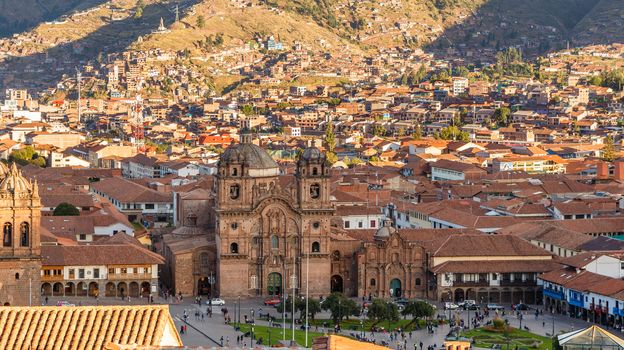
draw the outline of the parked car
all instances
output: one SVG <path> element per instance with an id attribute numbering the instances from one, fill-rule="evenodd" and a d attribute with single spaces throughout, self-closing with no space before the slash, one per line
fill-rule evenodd
<path id="1" fill-rule="evenodd" d="M 207 306 L 208 305 L 217 306 L 221 306 L 225 305 L 225 301 L 223 299 L 219 298 L 213 298 L 206 301 Z"/>
<path id="2" fill-rule="evenodd" d="M 474 310 L 478 309 L 478 307 L 475 300 L 472 300 L 468 299 L 459 304 L 457 304 L 463 308 L 463 309 L 468 310 Z"/>
<path id="3" fill-rule="evenodd" d="M 523 311 L 525 310 L 529 310 L 531 307 L 526 304 L 520 303 L 519 304 L 515 304 L 514 307 L 515 310 Z"/>
<path id="4" fill-rule="evenodd" d="M 504 310 L 504 307 L 500 305 L 492 303 L 488 304 L 487 305 L 487 309 L 492 310 Z"/>
<path id="5" fill-rule="evenodd" d="M 281 303 L 281 298 L 277 297 L 272 297 L 270 298 L 269 298 L 264 301 L 264 305 L 269 306 L 275 306 Z"/>
<path id="6" fill-rule="evenodd" d="M 447 310 L 454 310 L 459 308 L 460 307 L 456 304 L 452 302 L 445 302 L 444 305 L 444 309 Z"/>
<path id="7" fill-rule="evenodd" d="M 75 306 L 75 304 L 73 304 L 67 301 L 57 301 L 57 306 Z"/>
<path id="8" fill-rule="evenodd" d="M 395 303 L 398 305 L 403 305 L 403 306 L 407 304 L 408 302 L 409 304 L 409 300 L 405 298 L 399 298 L 395 300 Z"/>

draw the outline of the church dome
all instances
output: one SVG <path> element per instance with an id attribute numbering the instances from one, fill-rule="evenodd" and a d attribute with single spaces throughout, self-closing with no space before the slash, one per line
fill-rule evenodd
<path id="1" fill-rule="evenodd" d="M 32 188 L 30 182 L 22 176 L 21 172 L 16 167 L 14 162 L 5 177 L 0 184 L 0 191 L 7 191 L 15 193 L 20 192 L 29 192 Z"/>
<path id="2" fill-rule="evenodd" d="M 325 162 L 327 156 L 316 147 L 309 147 L 305 149 L 301 155 L 300 159 L 307 162 L 321 163 Z"/>
<path id="3" fill-rule="evenodd" d="M 220 165 L 235 164 L 240 164 L 249 169 L 267 169 L 280 168 L 274 159 L 263 149 L 251 143 L 244 143 L 242 144 L 232 145 L 228 147 L 220 157 Z"/>
<path id="4" fill-rule="evenodd" d="M 386 239 L 390 237 L 392 234 L 396 232 L 396 228 L 392 227 L 391 225 L 391 221 L 389 220 L 384 220 L 383 225 L 383 226 L 379 228 L 376 232 L 374 236 L 375 239 L 380 240 Z"/>

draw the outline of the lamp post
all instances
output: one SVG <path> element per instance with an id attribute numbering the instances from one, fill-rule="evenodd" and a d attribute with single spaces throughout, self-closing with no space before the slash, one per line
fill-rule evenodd
<path id="1" fill-rule="evenodd" d="M 252 322 L 251 329 L 251 334 L 250 345 L 250 349 L 253 349 L 254 335 L 254 325 Z"/>

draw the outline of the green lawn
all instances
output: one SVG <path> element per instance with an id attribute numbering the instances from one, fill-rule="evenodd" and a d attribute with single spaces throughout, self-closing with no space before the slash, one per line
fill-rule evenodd
<path id="1" fill-rule="evenodd" d="M 269 338 L 271 345 L 275 345 L 283 339 L 283 329 L 280 327 L 271 327 L 254 325 L 254 335 L 256 340 L 262 337 L 263 345 L 269 344 Z M 305 331 L 297 329 L 295 331 L 295 340 L 300 346 L 305 346 Z M 324 335 L 321 333 L 310 331 L 308 334 L 308 347 L 311 347 L 313 339 Z M 245 324 L 241 324 L 240 329 L 243 333 L 251 331 L 251 325 Z M 292 337 L 292 331 L 287 324 L 286 335 L 286 340 L 290 340 Z M 250 338 L 245 338 L 248 343 Z"/>
<path id="2" fill-rule="evenodd" d="M 365 320 L 363 325 L 365 331 L 370 331 L 373 326 L 387 330 L 395 330 L 396 328 L 400 328 L 406 331 L 414 331 L 417 324 L 410 319 L 401 319 L 397 322 L 384 321 L 377 323 L 369 319 Z M 342 320 L 341 325 L 343 330 L 356 331 L 361 331 L 360 319 L 352 318 L 354 319 L 346 319 Z M 320 331 L 325 321 L 329 327 L 327 328 L 333 329 L 334 324 L 331 319 L 317 319 L 308 321 L 314 330 L 317 325 Z M 426 323 L 425 320 L 419 320 L 419 324 L 424 327 Z M 277 318 L 276 322 L 281 323 L 281 318 Z M 286 318 L 286 323 L 290 323 L 290 318 Z"/>
<path id="3" fill-rule="evenodd" d="M 552 341 L 550 338 L 538 335 L 523 330 L 513 329 L 509 333 L 509 349 L 524 348 L 531 349 L 546 350 L 552 348 Z M 474 339 L 476 347 L 486 348 L 490 348 L 495 344 L 500 344 L 503 350 L 507 349 L 507 340 L 503 332 L 495 332 L 482 328 L 478 328 L 466 332 L 462 332 L 462 336 L 465 337 Z"/>

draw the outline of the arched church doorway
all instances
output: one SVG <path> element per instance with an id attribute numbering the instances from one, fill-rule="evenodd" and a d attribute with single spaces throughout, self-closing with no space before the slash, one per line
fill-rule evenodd
<path id="1" fill-rule="evenodd" d="M 203 276 L 205 277 L 201 277 L 198 279 L 198 283 L 197 290 L 199 295 L 210 295 L 210 285 L 208 277 Z"/>
<path id="2" fill-rule="evenodd" d="M 282 277 L 281 273 L 273 272 L 268 275 L 267 291 L 269 295 L 281 295 L 282 293 Z"/>
<path id="3" fill-rule="evenodd" d="M 401 297 L 402 293 L 401 282 L 400 280 L 395 278 L 396 279 L 392 279 L 390 283 L 390 293 L 391 297 Z"/>
<path id="4" fill-rule="evenodd" d="M 336 292 L 343 293 L 344 290 L 343 285 L 343 278 L 339 275 L 333 275 L 331 278 L 331 291 L 332 293 Z"/>

